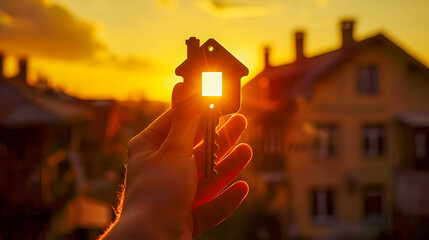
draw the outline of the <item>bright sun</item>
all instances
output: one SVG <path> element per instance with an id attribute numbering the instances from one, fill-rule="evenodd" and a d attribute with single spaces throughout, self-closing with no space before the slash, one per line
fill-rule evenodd
<path id="1" fill-rule="evenodd" d="M 202 75 L 202 96 L 222 96 L 222 72 L 203 72 Z"/>

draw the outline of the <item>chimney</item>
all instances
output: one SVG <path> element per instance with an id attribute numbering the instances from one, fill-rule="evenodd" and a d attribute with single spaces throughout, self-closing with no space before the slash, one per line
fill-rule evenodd
<path id="1" fill-rule="evenodd" d="M 354 42 L 353 34 L 354 26 L 354 20 L 345 20 L 341 22 L 342 40 L 342 48 L 347 47 L 353 44 Z"/>
<path id="2" fill-rule="evenodd" d="M 197 56 L 198 54 L 199 49 L 200 45 L 200 40 L 195 37 L 190 37 L 187 41 L 186 39 L 187 51 L 187 58 L 189 59 L 194 58 L 191 56 Z"/>
<path id="3" fill-rule="evenodd" d="M 264 49 L 264 67 L 265 69 L 271 67 L 270 60 L 270 48 L 269 46 L 265 46 Z"/>
<path id="4" fill-rule="evenodd" d="M 27 64 L 28 66 L 27 58 L 23 57 L 24 58 L 20 58 L 18 62 L 19 71 L 18 73 L 18 77 L 25 82 L 27 82 Z"/>
<path id="5" fill-rule="evenodd" d="M 304 51 L 304 32 L 302 31 L 298 31 L 296 32 L 295 33 L 295 43 L 296 57 L 296 61 L 300 61 L 304 59 L 305 58 Z"/>

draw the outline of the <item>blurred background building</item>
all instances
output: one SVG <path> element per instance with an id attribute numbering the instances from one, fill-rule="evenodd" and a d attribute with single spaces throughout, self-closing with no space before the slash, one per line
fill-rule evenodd
<path id="1" fill-rule="evenodd" d="M 27 82 L 27 58 L 19 59 L 19 73 L 10 79 L 3 76 L 3 55 L 0 56 L 0 232 L 1 239 L 94 239 L 113 220 L 117 194 L 120 190 L 124 172 L 125 147 L 128 140 L 146 126 L 166 108 L 166 104 L 154 102 L 141 102 L 135 103 L 123 102 L 119 103 L 113 100 L 82 100 L 51 88 L 46 79 L 39 79 L 36 85 L 30 86 Z"/>
<path id="2" fill-rule="evenodd" d="M 265 68 L 243 87 L 243 113 L 250 120 L 246 138 L 254 150 L 254 158 L 247 176 L 256 195 L 253 202 L 263 201 L 259 208 L 278 222 L 278 229 L 269 228 L 263 223 L 255 230 L 254 239 L 293 239 L 297 238 L 322 239 L 429 239 L 429 194 L 427 190 L 429 175 L 429 69 L 382 33 L 359 41 L 354 40 L 355 21 L 346 19 L 340 23 L 341 47 L 315 56 L 306 57 L 305 32 L 298 30 L 295 34 L 295 61 L 279 66 L 270 65 L 270 51 L 268 47 L 264 49 Z"/>
<path id="3" fill-rule="evenodd" d="M 418 58 L 428 62 L 428 6 L 427 1 L 345 1 L 323 0 L 291 1 L 229 0 L 155 1 L 0 0 L 0 74 L 0 239 L 94 239 L 113 219 L 117 196 L 124 173 L 125 148 L 128 140 L 142 130 L 167 108 L 173 85 L 181 80 L 173 71 L 186 56 L 184 40 L 192 36 L 204 39 L 214 37 L 250 68 L 251 80 L 244 78 L 242 113 L 248 117 L 249 125 L 241 141 L 251 143 L 255 157 L 240 177 L 250 184 L 250 195 L 229 219 L 196 239 L 429 239 L 429 70 Z M 353 18 L 340 22 L 338 48 L 315 55 L 315 50 L 337 43 L 337 36 L 329 33 L 330 26 L 345 13 L 362 19 L 359 28 Z M 285 51 L 290 39 L 283 36 L 298 24 L 310 30 L 314 37 L 308 38 L 304 30 L 294 32 L 294 51 Z M 253 50 L 263 41 L 269 41 L 281 49 L 280 58 L 266 46 L 261 62 Z M 7 67 L 11 56 L 31 56 L 18 59 L 16 75 Z M 395 38 L 380 32 L 372 36 L 362 38 L 358 30 L 369 33 L 379 28 L 388 30 Z M 402 41 L 417 51 L 412 54 L 401 45 Z M 288 63 L 279 65 L 279 59 L 292 59 Z M 258 62 L 265 64 L 259 73 Z"/>

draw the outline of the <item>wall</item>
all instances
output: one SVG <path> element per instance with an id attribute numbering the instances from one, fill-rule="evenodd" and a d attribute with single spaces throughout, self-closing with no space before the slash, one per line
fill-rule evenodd
<path id="1" fill-rule="evenodd" d="M 384 185 L 386 194 L 385 205 L 387 220 L 386 227 L 391 227 L 393 210 L 394 178 L 394 172 L 400 161 L 402 143 L 399 134 L 397 118 L 399 113 L 413 111 L 429 111 L 428 105 L 429 99 L 429 80 L 418 73 L 410 74 L 405 59 L 399 57 L 382 46 L 375 46 L 364 51 L 343 63 L 327 74 L 323 76 L 314 83 L 314 96 L 303 103 L 298 104 L 299 108 L 293 116 L 291 122 L 286 131 L 285 144 L 305 146 L 298 150 L 294 149 L 288 152 L 286 158 L 291 184 L 292 207 L 299 233 L 307 237 L 314 237 L 330 233 L 333 228 L 338 227 L 340 222 L 350 221 L 364 223 L 363 208 L 363 185 L 372 183 Z M 312 221 L 310 211 L 310 189 L 317 186 L 333 186 L 337 193 L 337 210 L 338 222 L 329 226 L 317 226 Z M 316 159 L 311 149 L 315 124 L 332 123 L 337 125 L 339 130 L 339 152 L 337 156 L 327 159 Z M 387 155 L 380 157 L 364 157 L 362 150 L 362 126 L 367 123 L 381 123 L 386 125 L 387 135 Z M 379 67 L 380 75 L 380 92 L 375 96 L 361 96 L 357 90 L 357 70 L 359 66 L 367 63 L 374 64 Z M 355 191 L 350 191 L 347 186 L 346 179 L 354 178 L 357 186 Z"/>

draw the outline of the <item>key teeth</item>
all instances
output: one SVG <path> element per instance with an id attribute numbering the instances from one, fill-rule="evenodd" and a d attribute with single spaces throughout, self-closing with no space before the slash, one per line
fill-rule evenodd
<path id="1" fill-rule="evenodd" d="M 213 168 L 217 165 L 216 162 L 217 158 L 218 158 L 217 154 L 216 154 L 219 149 L 219 145 L 216 140 L 218 139 L 219 135 L 215 130 L 214 137 L 214 146 L 213 157 L 214 159 L 212 163 L 212 177 L 217 176 L 218 174 L 218 172 Z M 218 122 L 217 123 L 218 125 Z"/>
<path id="2" fill-rule="evenodd" d="M 210 115 L 204 120 L 203 118 L 204 132 L 204 141 L 206 141 L 204 148 L 204 159 L 202 175 L 202 179 L 208 181 L 212 178 L 218 175 L 218 172 L 213 168 L 217 165 L 216 162 L 217 157 L 216 153 L 219 149 L 219 146 L 216 141 L 220 135 L 216 132 L 216 128 L 219 124 L 219 116 Z M 210 164 L 207 162 L 210 161 Z M 205 149 L 208 148 L 209 150 Z"/>
<path id="3" fill-rule="evenodd" d="M 217 158 L 216 152 L 217 153 L 219 149 L 219 145 L 215 142 L 214 147 L 213 151 L 214 149 L 214 159 L 218 159 Z"/>
<path id="4" fill-rule="evenodd" d="M 215 132 L 214 137 L 214 151 L 215 159 L 217 158 L 216 153 L 219 149 L 219 143 L 218 145 L 216 140 L 218 139 L 219 135 L 217 132 Z"/>
<path id="5" fill-rule="evenodd" d="M 212 162 L 212 177 L 217 176 L 218 174 L 216 170 L 213 168 L 217 165 L 216 163 L 217 155 L 218 154 L 214 153 L 213 154 L 215 160 L 213 161 Z M 215 150 L 216 148 L 215 152 L 218 150 L 218 144 L 215 143 Z"/>
<path id="6" fill-rule="evenodd" d="M 218 176 L 218 172 L 214 169 L 213 170 L 213 176 Z"/>

